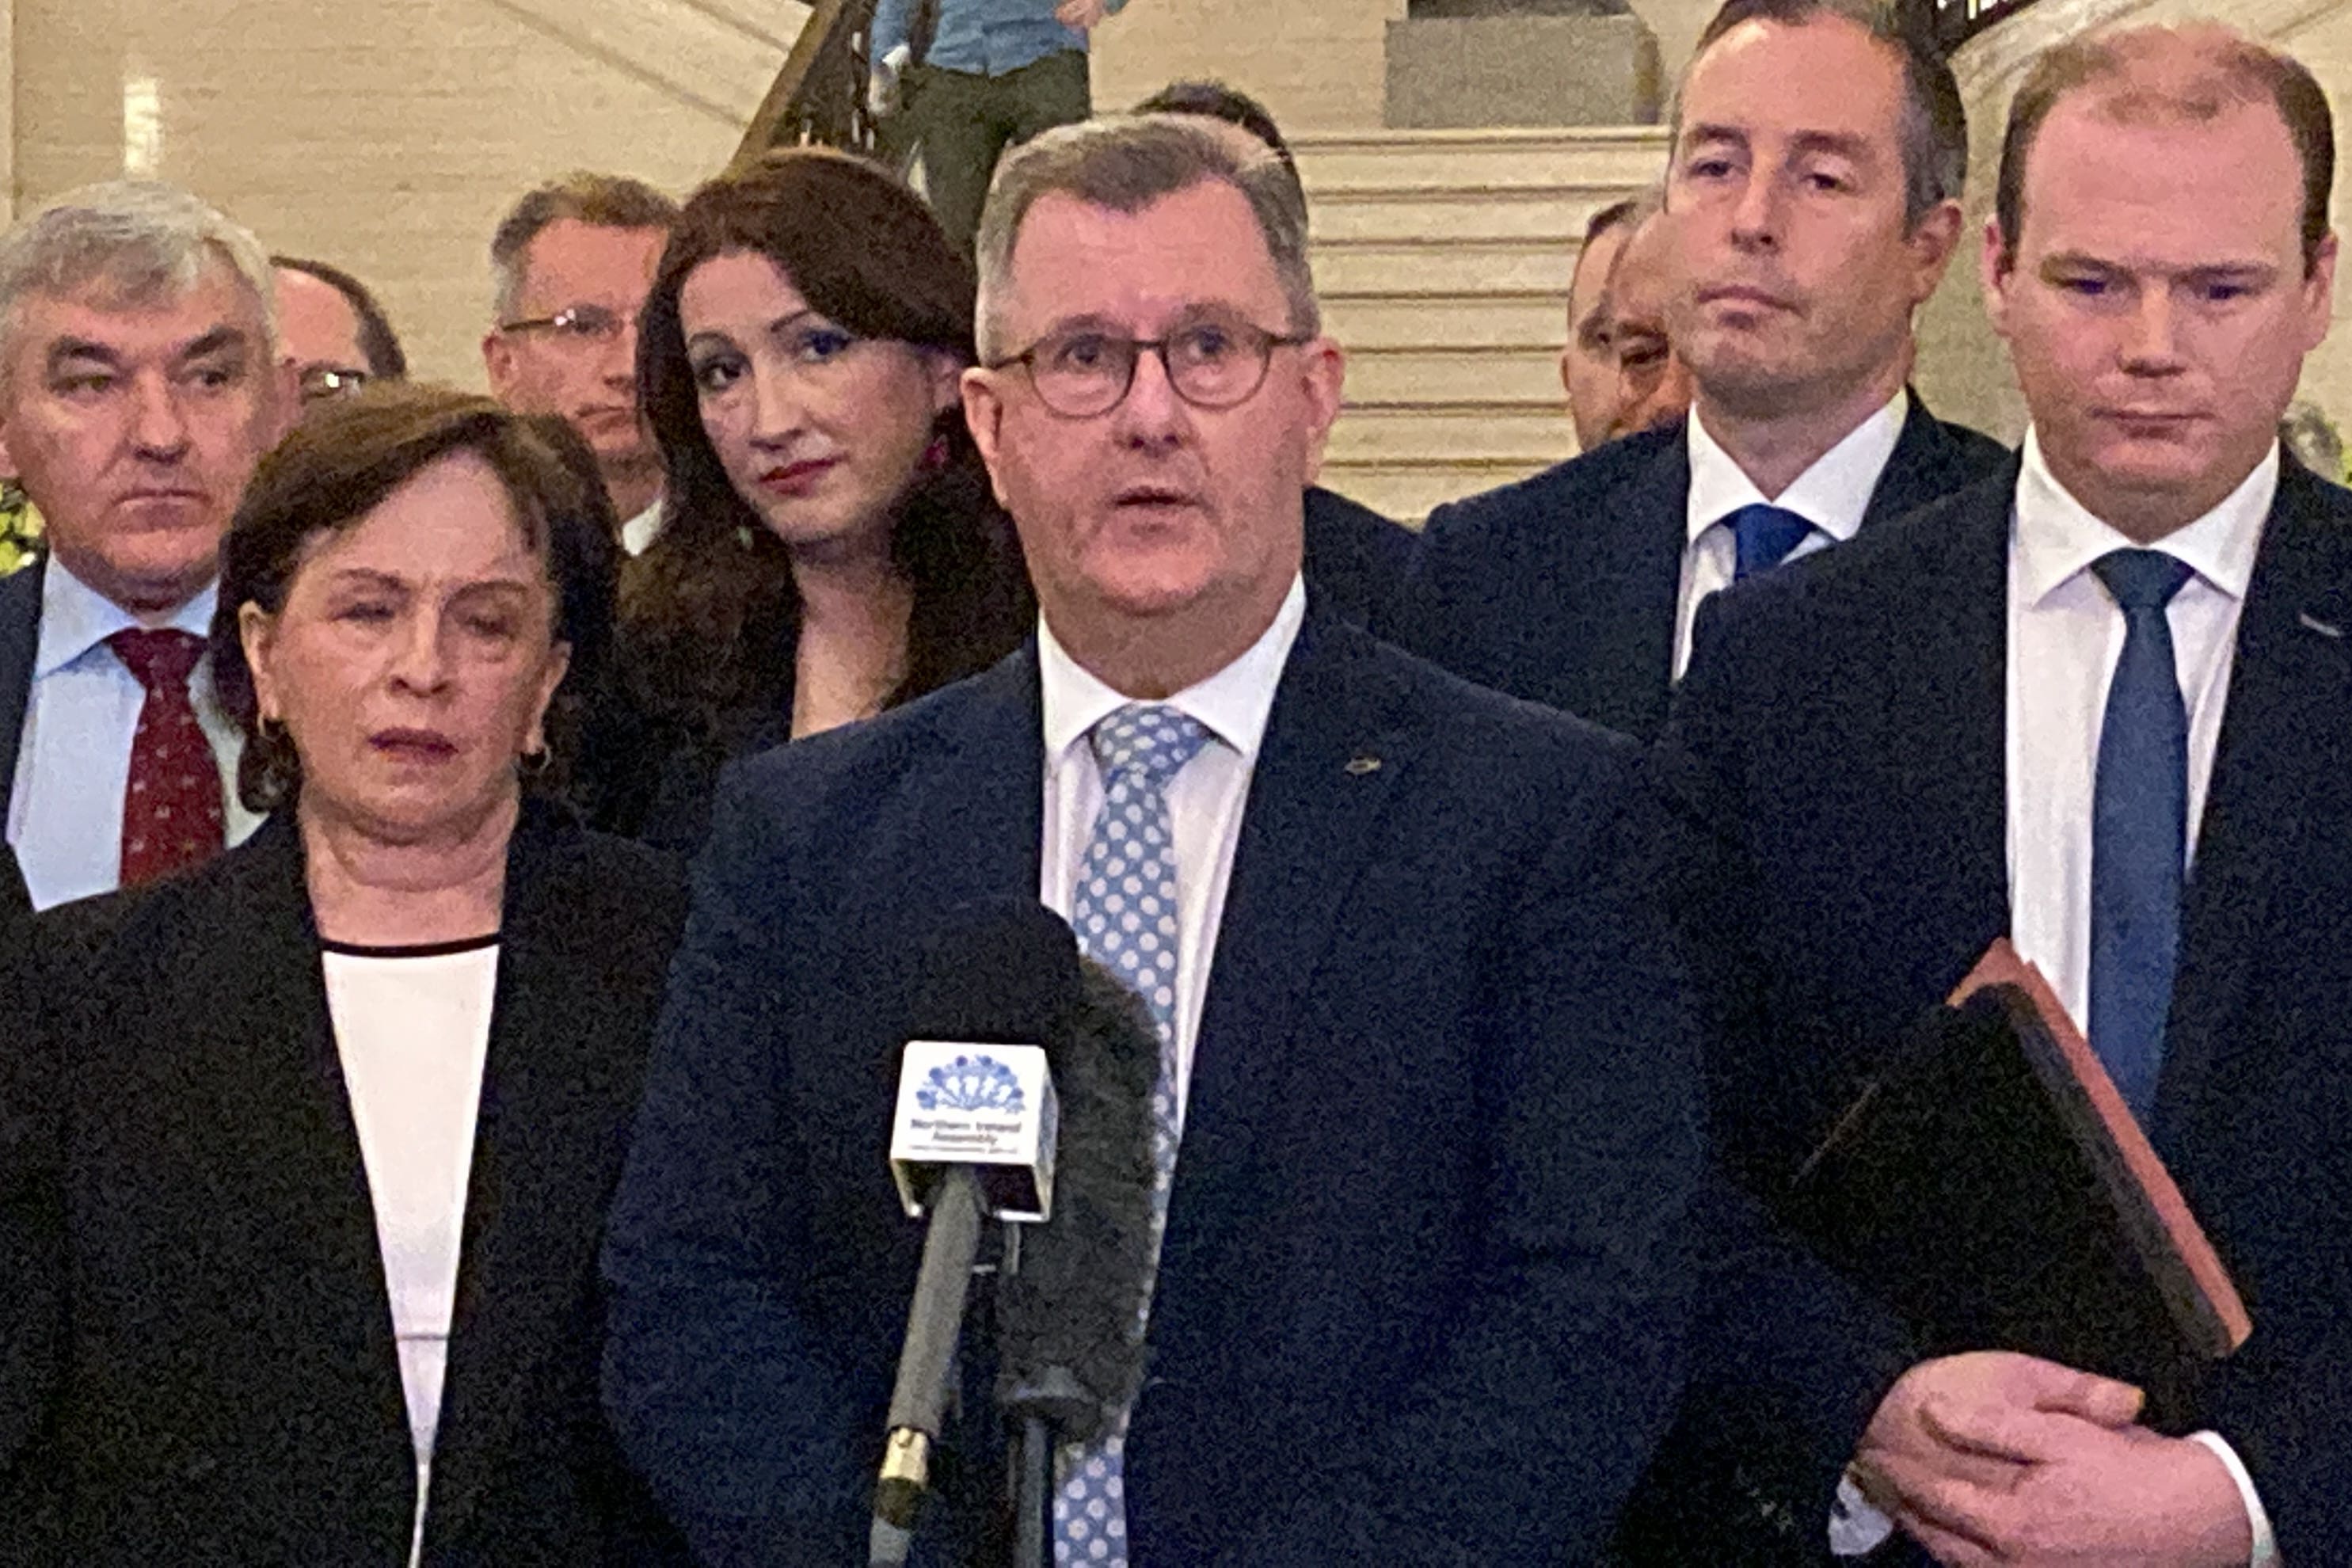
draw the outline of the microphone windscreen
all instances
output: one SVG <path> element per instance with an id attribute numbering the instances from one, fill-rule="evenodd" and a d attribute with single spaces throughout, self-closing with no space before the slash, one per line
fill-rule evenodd
<path id="1" fill-rule="evenodd" d="M 923 942 L 907 1038 L 956 1042 L 1048 1045 L 1062 1035 L 1080 996 L 1079 961 L 1075 937 L 1068 924 L 1035 900 L 1001 900 L 965 904 L 951 910 Z"/>
<path id="2" fill-rule="evenodd" d="M 1161 1061 L 1158 1033 L 1141 999 L 1104 968 L 1086 961 L 1071 1025 L 1052 1061 L 1061 1116 L 1053 1217 L 1023 1236 L 1019 1269 L 1003 1284 L 1000 1300 L 1000 1405 L 1013 1413 L 1045 1418 L 1063 1441 L 1089 1442 L 1131 1405 L 1142 1383 L 1144 1365 L 1141 1318 L 1153 1262 L 1152 1101 Z"/>

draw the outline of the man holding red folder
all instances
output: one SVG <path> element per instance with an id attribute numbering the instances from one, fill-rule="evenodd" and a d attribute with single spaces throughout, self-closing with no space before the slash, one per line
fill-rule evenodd
<path id="1" fill-rule="evenodd" d="M 1725 1161 L 1768 1205 L 1886 1061 L 1894 1042 L 2002 935 L 2044 973 L 2154 1142 L 2252 1309 L 2252 1340 L 2202 1378 L 2183 1420 L 2146 1425 L 2137 1389 L 1991 1345 L 1903 1372 L 1819 1353 L 1823 1314 L 1776 1308 L 1808 1352 L 1750 1348 L 1748 1366 L 1801 1366 L 1850 1398 L 1857 1429 L 1845 1450 L 1832 1549 L 1865 1554 L 1895 1525 L 1944 1563 L 2248 1564 L 2352 1562 L 2352 1248 L 2342 1244 L 2352 1162 L 2352 495 L 2282 463 L 2273 431 L 2331 316 L 2333 132 L 2325 97 L 2303 67 L 2214 26 L 2119 32 L 2065 44 L 2035 65 L 2013 106 L 1982 264 L 1990 312 L 2011 350 L 2033 421 L 2022 452 L 1993 479 L 1846 549 L 1723 594 L 1702 612 L 1693 662 L 1658 756 L 1660 780 L 1698 839 L 1685 893 L 1721 1026 L 1711 1085 Z M 1805 1491 L 1759 1500 L 1786 1518 L 1823 1519 L 1831 1499 Z"/>

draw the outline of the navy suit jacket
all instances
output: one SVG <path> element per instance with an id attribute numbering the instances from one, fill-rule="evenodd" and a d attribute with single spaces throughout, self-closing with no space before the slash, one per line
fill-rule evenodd
<path id="1" fill-rule="evenodd" d="M 1769 1201 L 1878 1064 L 1904 1025 L 1945 995 L 2009 922 L 2006 853 L 2007 560 L 2015 462 L 1990 479 L 1899 525 L 1718 595 L 1702 612 L 1696 655 L 1656 759 L 1658 780 L 1698 841 L 1676 901 L 1706 941 L 1702 985 L 1714 1012 L 1708 1067 L 1718 1142 L 1736 1172 Z M 2256 558 L 2182 922 L 2181 949 L 2151 1136 L 2250 1301 L 2253 1339 L 2210 1376 L 2189 1418 L 2221 1433 L 2250 1464 L 2289 1563 L 2352 1562 L 2352 494 L 2286 464 Z M 1844 1452 L 1820 1454 L 1814 1494 L 1782 1501 L 1810 1526 L 1826 1505 L 1825 1485 L 1884 1385 L 1885 1369 L 1854 1365 L 1856 1424 Z"/>
<path id="2" fill-rule="evenodd" d="M 1419 536 L 1414 531 L 1347 497 L 1317 485 L 1307 489 L 1305 500 L 1304 575 L 1318 609 L 1382 635 L 1402 601 L 1415 561 Z"/>
<path id="3" fill-rule="evenodd" d="M 1397 640 L 1471 680 L 1569 711 L 1643 740 L 1654 737 L 1665 720 L 1672 686 L 1675 628 L 1691 478 L 1685 425 L 1680 421 L 1596 448 L 1518 483 L 1435 510 L 1429 519 L 1409 607 L 1395 626 Z M 2006 454 L 1990 437 L 1934 418 L 1914 392 L 1904 427 L 1864 516 L 1864 531 L 1947 496 L 1983 475 Z"/>
<path id="4" fill-rule="evenodd" d="M 30 914 L 31 901 L 13 849 L 4 841 L 37 659 L 44 559 L 0 579 L 0 932 L 5 932 L 17 916 Z"/>
<path id="5" fill-rule="evenodd" d="M 1129 1442 L 1127 1510 L 1139 1561 L 1191 1564 L 1580 1561 L 1595 1550 L 1675 1403 L 1687 1289 L 1681 1219 L 1697 1161 L 1694 1065 L 1675 957 L 1626 844 L 1649 839 L 1626 746 L 1583 725 L 1470 688 L 1312 610 L 1281 680 L 1249 795 L 1191 1078 L 1187 1126 L 1150 1325 L 1151 1368 Z M 863 1535 L 920 1235 L 900 1214 L 884 1159 L 915 951 L 927 914 L 977 899 L 1036 895 L 1044 796 L 1035 651 L 869 723 L 772 752 L 738 769 L 717 811 L 605 1258 L 614 1314 L 605 1394 L 630 1455 L 709 1563 L 850 1561 Z M 995 1494 L 985 1382 L 971 1380 L 960 1449 L 972 1500 Z"/>

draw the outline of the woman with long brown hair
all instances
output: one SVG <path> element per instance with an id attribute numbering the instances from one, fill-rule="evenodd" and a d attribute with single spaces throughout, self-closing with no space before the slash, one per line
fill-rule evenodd
<path id="1" fill-rule="evenodd" d="M 604 824 L 679 847 L 699 840 L 717 770 L 730 758 L 870 715 L 988 667 L 1030 633 L 1034 611 L 1015 541 L 962 421 L 957 381 L 973 357 L 973 276 L 918 197 L 881 168 L 841 153 L 802 148 L 777 153 L 709 183 L 689 198 L 659 267 L 640 325 L 639 388 L 668 472 L 664 531 L 623 579 L 622 679 L 635 715 L 624 756 L 609 758 L 596 809 Z"/>

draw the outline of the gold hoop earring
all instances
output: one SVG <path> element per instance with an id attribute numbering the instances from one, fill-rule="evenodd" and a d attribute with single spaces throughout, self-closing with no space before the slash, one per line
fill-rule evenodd
<path id="1" fill-rule="evenodd" d="M 519 762 L 519 773 L 525 778 L 535 778 L 545 774 L 551 764 L 551 756 L 543 744 L 522 752 Z"/>
<path id="2" fill-rule="evenodd" d="M 283 742 L 287 737 L 287 729 L 282 718 L 266 714 L 258 717 L 256 721 L 256 731 L 262 741 L 274 744 Z"/>

